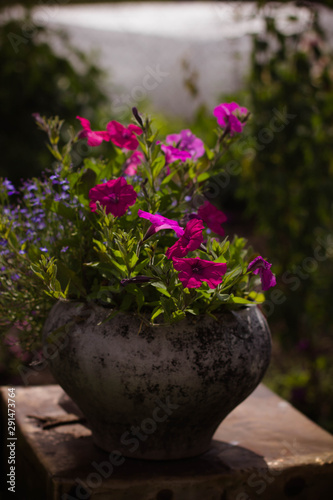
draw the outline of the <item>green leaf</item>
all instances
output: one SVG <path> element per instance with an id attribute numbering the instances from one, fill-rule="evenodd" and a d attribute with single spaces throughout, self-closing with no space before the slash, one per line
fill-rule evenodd
<path id="1" fill-rule="evenodd" d="M 207 172 L 205 172 L 201 174 L 197 177 L 197 181 L 200 183 L 210 178 L 212 176 Z"/>
<path id="2" fill-rule="evenodd" d="M 138 137 L 137 136 L 138 141 L 143 152 L 146 158 L 147 158 L 148 154 L 148 151 L 145 143 Z"/>
<path id="3" fill-rule="evenodd" d="M 76 186 L 75 186 L 78 194 L 82 194 L 88 199 L 89 190 L 96 185 L 97 174 L 98 170 L 97 168 L 91 169 L 93 168 L 87 168 L 77 179 Z M 91 163 L 95 168 L 96 166 L 97 165 L 93 165 L 91 161 Z"/>
<path id="4" fill-rule="evenodd" d="M 50 205 L 50 210 L 60 216 L 64 218 L 73 222 L 76 222 L 77 218 L 77 212 L 75 208 L 72 208 L 62 203 L 57 201 L 53 201 Z"/>
<path id="5" fill-rule="evenodd" d="M 205 145 L 205 151 L 207 156 L 209 160 L 212 160 L 214 157 L 214 152 Z"/>
<path id="6" fill-rule="evenodd" d="M 67 296 L 66 291 L 66 289 L 68 293 L 68 290 L 69 286 L 73 287 L 79 292 L 81 296 L 86 296 L 87 292 L 80 279 L 77 274 L 71 269 L 67 267 L 65 263 L 58 259 L 57 263 L 59 272 L 59 280 L 67 282 L 67 285 L 65 291 L 65 296 Z"/>
<path id="7" fill-rule="evenodd" d="M 134 269 L 136 264 L 138 261 L 138 255 L 137 257 L 136 253 L 133 253 L 131 257 L 129 259 L 130 268 L 133 270 Z"/>
<path id="8" fill-rule="evenodd" d="M 150 282 L 150 284 L 156 288 L 159 293 L 161 293 L 167 297 L 171 297 L 170 293 L 169 293 L 165 284 L 159 281 L 155 281 L 157 282 Z"/>
<path id="9" fill-rule="evenodd" d="M 127 269 L 126 265 L 119 264 L 114 258 L 112 261 L 112 263 L 125 277 L 127 274 Z"/>
<path id="10" fill-rule="evenodd" d="M 247 305 L 249 304 L 253 304 L 253 301 L 251 301 L 247 299 L 240 297 L 230 296 L 229 301 L 230 303 L 241 304 Z"/>
<path id="11" fill-rule="evenodd" d="M 248 295 L 249 298 L 257 303 L 261 303 L 265 302 L 265 295 L 262 293 L 260 293 L 253 291 Z"/>
<path id="12" fill-rule="evenodd" d="M 165 158 L 164 156 L 160 156 L 153 162 L 152 167 L 153 176 L 156 178 L 159 174 L 165 165 Z"/>
<path id="13" fill-rule="evenodd" d="M 171 316 L 172 320 L 172 322 L 177 322 L 181 320 L 186 318 L 186 316 L 185 312 L 180 310 L 177 310 L 173 312 Z"/>
<path id="14" fill-rule="evenodd" d="M 170 293 L 165 289 L 163 288 L 157 288 L 157 291 L 161 293 L 167 297 L 171 297 Z"/>
<path id="15" fill-rule="evenodd" d="M 121 303 L 119 308 L 121 312 L 122 311 L 125 311 L 131 308 L 134 299 L 133 295 L 129 294 L 126 294 Z"/>
<path id="16" fill-rule="evenodd" d="M 145 302 L 145 297 L 143 291 L 137 286 L 136 288 L 135 297 L 138 307 L 138 311 L 140 311 L 143 306 Z"/>
<path id="17" fill-rule="evenodd" d="M 13 247 L 17 249 L 19 248 L 19 245 L 18 240 L 14 232 L 13 232 L 9 229 L 5 235 L 5 238 L 8 239 L 8 240 Z"/>
<path id="18" fill-rule="evenodd" d="M 217 296 L 218 300 L 222 302 L 226 302 L 230 299 L 230 295 L 228 294 L 217 294 Z"/>
<path id="19" fill-rule="evenodd" d="M 224 275 L 224 281 L 228 281 L 233 280 L 241 275 L 243 271 L 241 266 L 239 264 L 236 268 L 229 271 Z"/>
<path id="20" fill-rule="evenodd" d="M 226 258 L 222 255 L 216 259 L 214 259 L 214 262 L 217 263 L 225 263 L 227 262 Z"/>
<path id="21" fill-rule="evenodd" d="M 162 186 L 166 184 L 170 184 L 169 183 L 177 172 L 177 169 L 175 169 L 171 171 L 171 173 L 162 180 L 161 185 Z"/>
<path id="22" fill-rule="evenodd" d="M 147 258 L 140 262 L 133 267 L 132 270 L 136 272 L 135 273 L 136 275 L 141 273 L 142 269 L 144 269 L 149 263 L 149 258 Z"/>
<path id="23" fill-rule="evenodd" d="M 159 132 L 157 131 L 154 133 L 149 137 L 148 136 L 147 142 L 148 144 L 152 144 L 156 139 L 158 135 Z"/>
<path id="24" fill-rule="evenodd" d="M 160 315 L 164 313 L 164 309 L 160 306 L 157 306 L 153 311 L 153 312 L 150 319 L 151 319 L 152 323 L 156 317 L 157 318 Z"/>
<path id="25" fill-rule="evenodd" d="M 60 153 L 53 148 L 50 144 L 46 144 L 46 145 L 48 149 L 55 159 L 61 162 L 62 162 L 62 157 Z"/>
<path id="26" fill-rule="evenodd" d="M 101 325 L 99 324 L 104 324 L 108 322 L 108 321 L 112 319 L 119 314 L 120 310 L 118 309 L 114 310 L 106 317 L 106 319 L 99 323 L 97 324 Z"/>

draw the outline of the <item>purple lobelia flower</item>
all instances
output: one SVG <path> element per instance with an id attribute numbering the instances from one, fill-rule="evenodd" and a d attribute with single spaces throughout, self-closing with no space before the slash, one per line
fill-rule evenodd
<path id="1" fill-rule="evenodd" d="M 4 187 L 6 192 L 8 196 L 10 196 L 14 194 L 18 194 L 18 192 L 15 188 L 11 181 L 6 178 L 1 181 L 2 187 Z"/>

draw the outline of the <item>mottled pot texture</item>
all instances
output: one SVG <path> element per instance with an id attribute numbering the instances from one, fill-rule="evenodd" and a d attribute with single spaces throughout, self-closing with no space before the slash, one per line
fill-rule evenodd
<path id="1" fill-rule="evenodd" d="M 65 336 L 49 359 L 50 368 L 57 381 L 84 413 L 92 430 L 95 443 L 106 451 L 117 451 L 127 457 L 158 460 L 184 458 L 198 455 L 208 450 L 214 432 L 222 420 L 255 389 L 261 380 L 269 364 L 271 348 L 270 332 L 266 321 L 256 306 L 218 315 L 218 322 L 210 317 L 191 317 L 174 325 L 148 327 L 136 315 L 120 313 L 112 319 L 103 323 L 110 311 L 99 306 L 62 301 L 56 304 L 51 311 L 44 328 L 44 343 L 54 341 L 56 332 L 65 332 Z"/>

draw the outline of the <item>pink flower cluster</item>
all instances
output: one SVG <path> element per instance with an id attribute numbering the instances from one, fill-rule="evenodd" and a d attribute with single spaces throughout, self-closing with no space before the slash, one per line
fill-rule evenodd
<path id="1" fill-rule="evenodd" d="M 201 259 L 197 257 L 193 258 L 185 258 L 190 251 L 198 250 L 203 242 L 202 232 L 204 228 L 202 220 L 207 221 L 207 225 L 220 234 L 224 232 L 220 224 L 226 220 L 226 216 L 207 201 L 198 209 L 198 215 L 193 218 L 189 221 L 184 229 L 179 226 L 178 222 L 164 217 L 158 214 L 153 214 L 139 210 L 138 215 L 151 221 L 152 225 L 146 236 L 147 237 L 163 229 L 171 229 L 175 231 L 179 239 L 174 245 L 167 250 L 166 257 L 172 259 L 175 270 L 180 271 L 178 276 L 184 287 L 191 288 L 199 288 L 202 284 L 202 282 L 206 282 L 210 288 L 214 289 L 223 281 L 223 277 L 227 270 L 227 265 L 224 263 L 217 263 Z M 262 284 L 262 288 L 264 291 L 276 285 L 276 280 L 274 274 L 270 271 L 271 265 L 265 260 L 260 255 L 250 263 L 248 267 L 248 272 L 253 272 L 253 274 L 259 274 Z"/>
<path id="2" fill-rule="evenodd" d="M 189 159 L 195 161 L 205 154 L 205 150 L 204 145 L 202 141 L 193 134 L 189 129 L 185 129 L 178 134 L 171 134 L 166 137 L 166 145 L 162 144 L 161 148 L 165 155 L 166 161 L 166 165 L 170 164 L 178 160 L 184 162 Z"/>
<path id="3" fill-rule="evenodd" d="M 138 125 L 131 124 L 126 127 L 116 121 L 110 121 L 106 127 L 106 131 L 92 131 L 89 120 L 78 116 L 77 119 L 80 120 L 83 130 L 80 134 L 80 138 L 88 138 L 87 142 L 89 146 L 99 146 L 104 141 L 110 141 L 118 147 L 130 150 L 135 150 L 139 145 L 136 135 L 142 134 L 142 130 Z"/>
<path id="4" fill-rule="evenodd" d="M 161 230 L 170 229 L 174 231 L 178 238 L 177 242 L 167 250 L 166 257 L 172 260 L 175 270 L 180 271 L 178 276 L 184 287 L 191 288 L 199 288 L 205 281 L 210 288 L 216 288 L 222 281 L 227 269 L 226 263 L 217 263 L 201 259 L 197 257 L 193 258 L 186 257 L 189 252 L 199 249 L 203 242 L 202 232 L 204 228 L 203 220 L 214 231 L 219 234 L 225 234 L 221 225 L 226 219 L 225 215 L 210 203 L 206 201 L 199 209 L 197 214 L 182 228 L 177 221 L 159 215 L 139 210 L 137 215 L 152 222 L 145 239 Z M 98 204 L 105 209 L 106 214 L 110 213 L 117 217 L 124 215 L 129 207 L 136 203 L 137 194 L 132 186 L 122 177 L 114 180 L 110 180 L 91 189 L 89 193 L 91 210 L 96 211 Z M 260 275 L 263 291 L 277 284 L 275 278 L 270 269 L 271 265 L 261 257 L 258 257 L 248 265 L 248 272 Z"/>
<path id="5" fill-rule="evenodd" d="M 221 220 L 226 220 L 225 215 L 208 202 L 206 202 L 202 211 L 204 217 L 199 217 L 199 212 L 189 221 L 184 229 L 179 226 L 178 222 L 164 217 L 158 214 L 153 214 L 139 210 L 138 215 L 149 220 L 152 224 L 146 237 L 162 229 L 171 229 L 175 231 L 179 239 L 174 245 L 167 250 L 166 257 L 172 260 L 175 270 L 180 271 L 178 276 L 184 287 L 191 288 L 199 288 L 205 281 L 210 288 L 215 288 L 223 281 L 223 276 L 227 270 L 227 265 L 223 263 L 217 263 L 197 258 L 186 258 L 189 252 L 196 250 L 203 244 L 203 237 L 202 232 L 204 228 L 203 222 L 204 218 L 215 227 L 222 231 L 221 227 L 218 220 L 213 221 L 214 214 Z"/>
<path id="6" fill-rule="evenodd" d="M 200 259 L 199 257 L 191 258 L 186 255 L 200 248 L 203 243 L 203 236 L 204 224 L 215 233 L 220 236 L 224 235 L 223 223 L 227 220 L 225 214 L 208 201 L 204 201 L 195 214 L 191 214 L 185 227 L 181 227 L 178 222 L 158 214 L 138 210 L 138 216 L 150 221 L 151 225 L 144 237 L 144 241 L 160 230 L 173 230 L 178 238 L 175 244 L 166 250 L 166 257 L 172 260 L 174 269 L 179 272 L 178 277 L 185 288 L 199 288 L 205 281 L 211 289 L 215 288 L 223 281 L 223 277 L 227 271 L 227 264 Z M 130 125 L 126 127 L 115 121 L 109 122 L 106 127 L 106 131 L 95 131 L 91 130 L 90 122 L 84 118 L 78 117 L 83 128 L 80 137 L 87 137 L 89 146 L 98 146 L 104 141 L 109 141 L 121 148 L 134 151 L 125 162 L 124 169 L 125 175 L 132 176 L 136 174 L 138 166 L 144 159 L 143 153 L 136 150 L 139 144 L 136 136 L 142 134 L 142 129 L 136 125 Z M 93 212 L 100 206 L 105 209 L 106 215 L 110 213 L 116 217 L 124 216 L 129 207 L 135 204 L 138 195 L 132 185 L 128 183 L 123 176 L 97 185 L 89 191 L 90 207 Z M 161 144 L 161 148 L 165 155 L 167 165 L 179 160 L 184 162 L 190 159 L 195 161 L 205 154 L 204 143 L 189 130 L 183 130 L 178 134 L 167 135 L 166 144 Z M 221 104 L 214 109 L 214 113 L 220 126 L 231 135 L 242 131 L 247 110 L 233 102 Z M 276 279 L 270 269 L 271 265 L 260 256 L 249 264 L 247 271 L 260 276 L 262 283 L 262 289 L 266 290 L 276 284 Z"/>

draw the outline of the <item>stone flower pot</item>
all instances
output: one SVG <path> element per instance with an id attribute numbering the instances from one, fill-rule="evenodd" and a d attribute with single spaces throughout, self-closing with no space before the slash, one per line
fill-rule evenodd
<path id="1" fill-rule="evenodd" d="M 103 323 L 110 311 L 96 305 L 62 301 L 57 303 L 51 311 L 44 328 L 44 343 L 51 342 L 55 331 L 66 334 L 49 362 L 52 373 L 61 386 L 78 406 L 86 417 L 96 445 L 109 452 L 116 451 L 127 457 L 156 460 L 185 458 L 198 455 L 208 450 L 213 435 L 220 422 L 258 386 L 269 364 L 271 348 L 270 332 L 265 319 L 257 307 L 248 307 L 235 312 L 228 311 L 218 315 L 218 322 L 210 317 L 191 317 L 173 325 L 148 327 L 137 315 L 120 313 L 112 319 Z"/>

